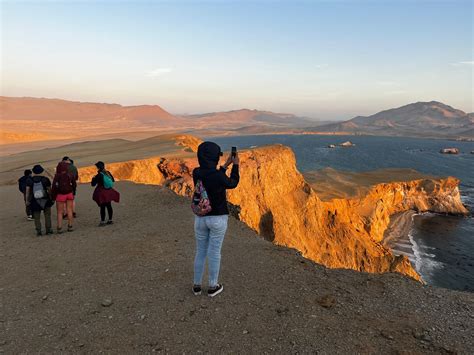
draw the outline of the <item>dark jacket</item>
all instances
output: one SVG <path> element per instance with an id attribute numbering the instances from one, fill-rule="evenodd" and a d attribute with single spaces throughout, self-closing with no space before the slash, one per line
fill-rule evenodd
<path id="1" fill-rule="evenodd" d="M 71 163 L 69 165 L 69 169 L 68 169 L 69 171 L 73 176 L 76 181 L 79 179 L 77 167 Z"/>
<path id="2" fill-rule="evenodd" d="M 109 172 L 104 170 L 99 172 L 98 173 L 98 174 L 92 178 L 91 185 L 92 186 L 104 187 L 104 178 L 103 173 L 105 173 L 115 182 L 113 175 Z"/>
<path id="3" fill-rule="evenodd" d="M 199 167 L 193 170 L 193 176 L 194 184 L 196 184 L 197 180 L 201 180 L 207 192 L 210 202 L 212 210 L 208 215 L 225 215 L 229 214 L 226 195 L 226 189 L 232 189 L 236 188 L 239 182 L 239 166 L 233 164 L 230 177 L 227 176 L 225 169 L 221 168 L 217 171 L 217 166 L 221 153 L 220 147 L 216 144 L 211 142 L 204 142 L 199 146 L 198 153 Z"/>
<path id="4" fill-rule="evenodd" d="M 22 176 L 22 177 L 18 179 L 18 185 L 19 191 L 25 194 L 26 192 L 27 183 L 28 179 L 31 179 L 31 176 Z"/>
<path id="5" fill-rule="evenodd" d="M 54 205 L 54 201 L 51 197 L 51 182 L 49 178 L 39 175 L 31 177 L 27 180 L 27 185 L 29 188 L 29 193 L 26 200 L 30 202 L 30 206 L 32 211 L 39 211 L 43 210 L 43 209 L 33 195 L 33 185 L 37 182 L 41 182 L 48 195 L 46 203 L 45 208 L 49 208 Z"/>

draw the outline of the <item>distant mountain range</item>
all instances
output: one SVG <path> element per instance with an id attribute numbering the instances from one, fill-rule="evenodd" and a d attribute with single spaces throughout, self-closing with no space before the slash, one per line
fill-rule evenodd
<path id="1" fill-rule="evenodd" d="M 55 140 L 72 141 L 89 137 L 126 138 L 132 139 L 132 134 L 138 138 L 144 138 L 167 132 L 186 132 L 204 136 L 229 134 L 238 135 L 279 133 L 296 134 L 300 133 L 321 134 L 362 134 L 392 136 L 405 136 L 447 138 L 466 138 L 470 139 L 474 137 L 474 114 L 469 114 L 436 101 L 414 103 L 398 108 L 383 111 L 368 117 L 359 116 L 347 121 L 337 122 L 320 121 L 285 113 L 245 109 L 192 115 L 173 115 L 157 105 L 124 106 L 116 104 L 77 102 L 57 99 L 37 98 L 0 97 L 0 117 L 1 121 L 0 142 L 4 144 Z"/>
<path id="2" fill-rule="evenodd" d="M 264 111 L 247 109 L 236 110 L 223 112 L 216 112 L 201 114 L 183 116 L 183 118 L 194 120 L 207 128 L 213 124 L 217 124 L 232 129 L 239 129 L 245 127 L 263 126 L 292 127 L 305 127 L 318 125 L 321 122 L 307 118 L 285 113 L 276 113 L 268 111 Z"/>
<path id="3" fill-rule="evenodd" d="M 359 116 L 347 121 L 328 124 L 317 127 L 317 132 L 346 132 L 354 134 L 365 134 L 387 136 L 407 136 L 424 137 L 447 138 L 474 138 L 474 113 L 467 113 L 444 104 L 440 102 L 432 101 L 430 102 L 419 102 L 410 104 L 397 108 L 382 111 L 371 116 Z"/>

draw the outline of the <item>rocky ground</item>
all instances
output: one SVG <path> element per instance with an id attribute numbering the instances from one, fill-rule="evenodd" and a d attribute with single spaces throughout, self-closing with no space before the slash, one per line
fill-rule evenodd
<path id="1" fill-rule="evenodd" d="M 158 352 L 263 353 L 267 352 L 292 353 L 474 353 L 474 294 L 429 287 L 397 274 L 374 275 L 347 270 L 330 270 L 302 258 L 296 251 L 276 246 L 260 238 L 244 224 L 232 218 L 224 245 L 221 280 L 225 286 L 225 292 L 213 299 L 192 295 L 193 219 L 188 200 L 164 188 L 123 182 L 116 185 L 122 194 L 122 203 L 116 206 L 116 224 L 98 229 L 98 208 L 91 199 L 92 188 L 83 184 L 78 191 L 76 231 L 58 236 L 35 237 L 33 222 L 25 221 L 20 195 L 14 186 L 0 186 L 1 205 L 0 268 L 0 353 L 44 352 L 75 352 L 141 353 Z"/>

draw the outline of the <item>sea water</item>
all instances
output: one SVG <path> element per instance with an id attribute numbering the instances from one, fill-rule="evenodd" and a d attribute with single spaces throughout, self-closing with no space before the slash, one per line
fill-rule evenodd
<path id="1" fill-rule="evenodd" d="M 301 172 L 313 171 L 329 167 L 339 170 L 360 172 L 386 168 L 411 168 L 423 173 L 439 176 L 455 176 L 461 180 L 460 189 L 463 203 L 474 213 L 474 154 L 469 153 L 474 150 L 474 143 L 444 140 L 397 137 L 351 136 L 289 135 L 266 135 L 264 136 L 215 137 L 211 138 L 224 149 L 229 150 L 231 146 L 236 146 L 240 149 L 278 143 L 291 147 L 295 153 L 298 167 Z M 399 241 L 400 250 L 407 254 L 416 269 L 427 283 L 438 286 L 474 292 L 474 218 L 438 215 L 430 213 L 414 216 L 414 226 L 408 237 Z M 439 150 L 447 147 L 456 147 L 462 152 L 458 155 L 439 154 Z M 348 140 L 356 145 L 350 148 L 326 148 L 330 144 L 338 144 Z"/>

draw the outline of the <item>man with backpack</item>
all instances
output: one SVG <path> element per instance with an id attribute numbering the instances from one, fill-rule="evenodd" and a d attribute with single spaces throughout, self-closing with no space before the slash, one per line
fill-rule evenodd
<path id="1" fill-rule="evenodd" d="M 30 169 L 28 169 L 24 171 L 24 175 L 20 178 L 18 180 L 18 185 L 19 191 L 23 194 L 23 198 L 24 200 L 27 219 L 31 221 L 33 220 L 33 217 L 30 205 L 27 204 L 27 197 L 26 193 L 27 181 L 31 178 L 32 172 Z"/>
<path id="2" fill-rule="evenodd" d="M 33 176 L 26 181 L 26 203 L 30 208 L 33 214 L 37 236 L 42 236 L 41 211 L 45 212 L 44 213 L 46 232 L 47 235 L 53 233 L 51 222 L 51 208 L 54 203 L 51 197 L 51 181 L 46 177 L 41 174 L 45 171 L 44 170 L 41 165 L 36 165 L 32 168 Z"/>

